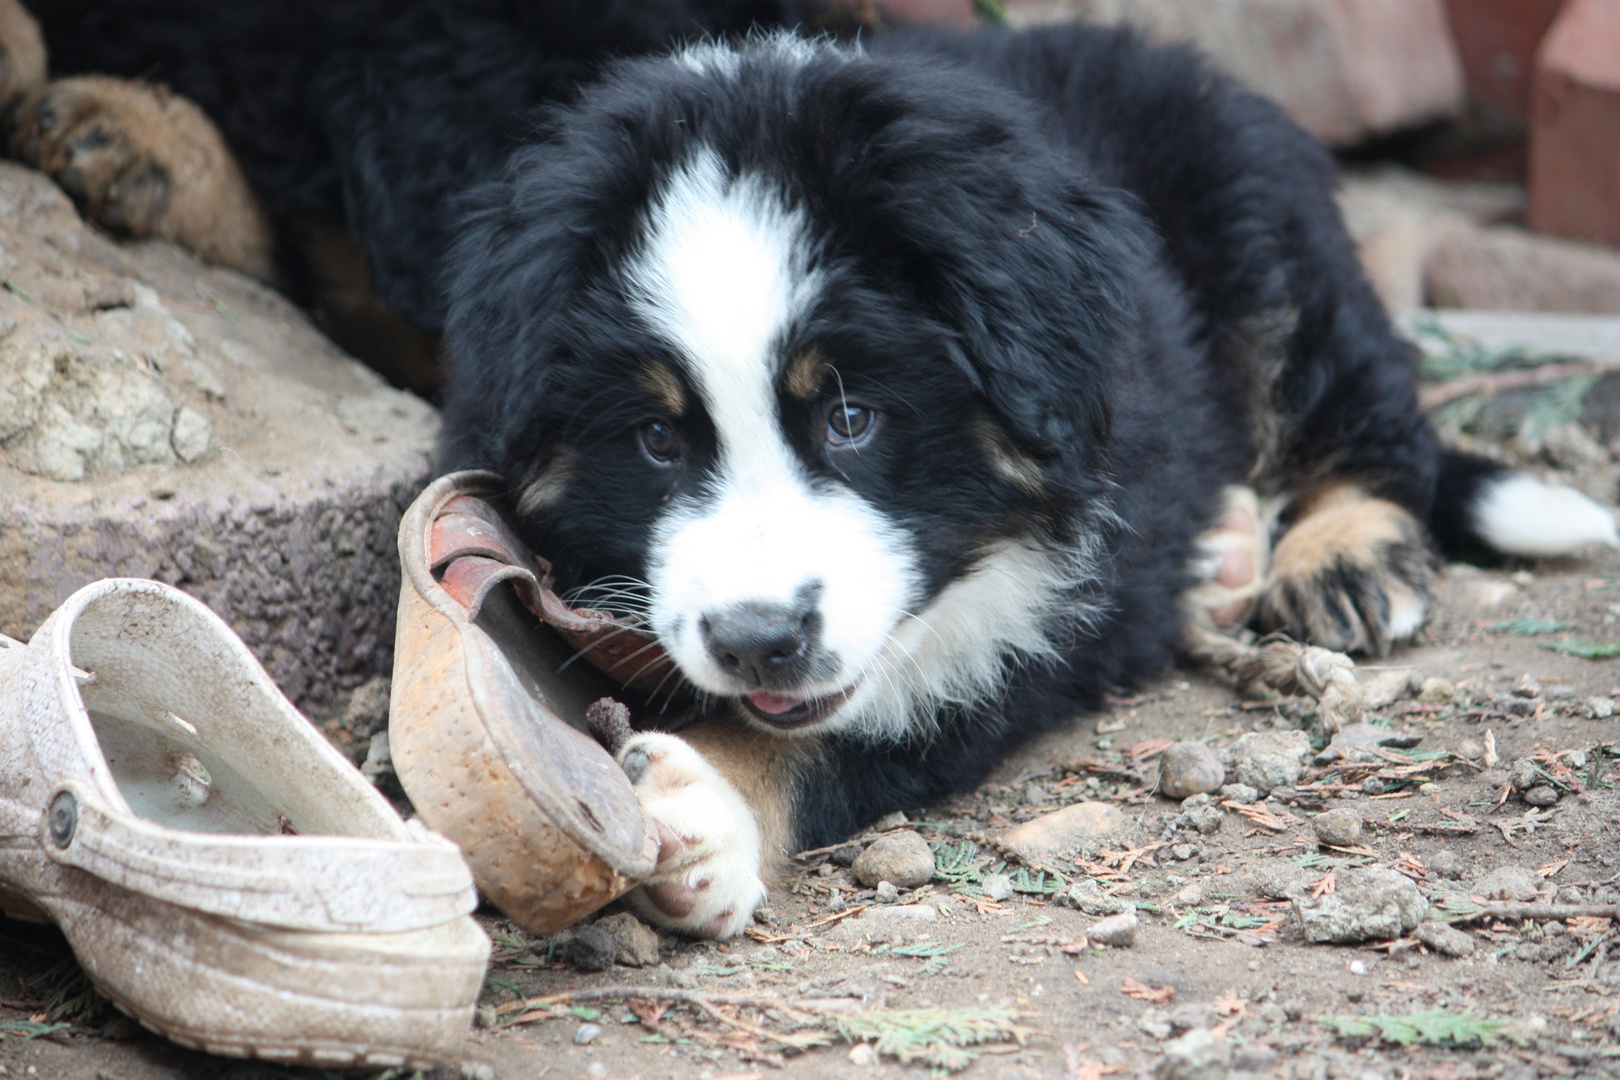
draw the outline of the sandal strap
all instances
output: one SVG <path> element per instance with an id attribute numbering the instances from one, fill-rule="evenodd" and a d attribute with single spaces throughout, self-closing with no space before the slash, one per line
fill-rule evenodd
<path id="1" fill-rule="evenodd" d="M 57 787 L 40 820 L 39 842 L 50 858 L 128 890 L 181 907 L 218 916 L 292 930 L 386 932 L 415 930 L 444 923 L 474 910 L 477 898 L 466 866 L 455 844 L 413 823 L 414 840 L 284 835 L 224 835 L 180 831 L 107 809 L 86 786 L 69 780 Z"/>

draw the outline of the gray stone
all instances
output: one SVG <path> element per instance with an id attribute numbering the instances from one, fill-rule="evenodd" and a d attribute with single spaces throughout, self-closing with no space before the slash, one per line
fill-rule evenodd
<path id="1" fill-rule="evenodd" d="M 1448 849 L 1444 849 L 1435 853 L 1426 860 L 1426 867 L 1429 871 L 1442 878 L 1450 880 L 1459 880 L 1466 871 L 1466 865 L 1461 857 L 1456 853 Z"/>
<path id="2" fill-rule="evenodd" d="M 1548 807 L 1556 804 L 1561 796 L 1555 787 L 1543 784 L 1532 787 L 1524 792 L 1522 797 L 1525 803 L 1537 807 Z"/>
<path id="3" fill-rule="evenodd" d="M 870 845 L 853 861 L 852 868 L 858 881 L 863 885 L 873 887 L 885 880 L 897 887 L 912 888 L 925 884 L 932 879 L 935 867 L 934 856 L 927 842 L 916 831 L 902 830 L 881 836 Z"/>
<path id="4" fill-rule="evenodd" d="M 1542 783 L 1537 763 L 1529 758 L 1521 758 L 1514 761 L 1509 768 L 1509 783 L 1515 791 L 1523 792 Z"/>
<path id="5" fill-rule="evenodd" d="M 1249 874 L 1249 889 L 1255 896 L 1271 899 L 1292 899 L 1307 892 L 1306 883 L 1308 875 L 1303 868 L 1294 863 L 1276 863 L 1257 867 Z"/>
<path id="6" fill-rule="evenodd" d="M 1167 797 L 1178 800 L 1217 789 L 1225 780 L 1225 767 L 1217 753 L 1205 743 L 1193 741 L 1175 742 L 1162 753 L 1160 760 L 1160 790 Z"/>
<path id="7" fill-rule="evenodd" d="M 1528 901 L 1534 899 L 1543 888 L 1543 881 L 1533 870 L 1518 866 L 1503 866 L 1492 871 L 1475 881 L 1469 890 L 1470 894 L 1489 900 Z"/>
<path id="8" fill-rule="evenodd" d="M 1295 897 L 1292 902 L 1292 915 L 1296 925 L 1307 941 L 1341 943 L 1391 939 L 1415 928 L 1427 912 L 1428 904 L 1412 880 L 1395 871 L 1376 867 L 1343 871 L 1334 892 L 1318 897 Z"/>
<path id="9" fill-rule="evenodd" d="M 1211 835 L 1218 831 L 1224 825 L 1226 814 L 1220 807 L 1205 805 L 1187 812 L 1189 823 L 1198 832 L 1203 835 Z"/>
<path id="10" fill-rule="evenodd" d="M 1225 757 L 1235 781 L 1254 787 L 1264 794 L 1277 788 L 1292 787 L 1302 773 L 1304 761 L 1311 753 L 1309 738 L 1300 730 L 1247 733 L 1226 750 Z"/>
<path id="11" fill-rule="evenodd" d="M 1358 843 L 1362 833 L 1363 821 L 1359 812 L 1349 807 L 1340 807 L 1318 814 L 1310 823 L 1320 844 L 1341 847 L 1350 847 Z"/>
<path id="12" fill-rule="evenodd" d="M 1271 1072 L 1279 1057 L 1278 1050 L 1264 1043 L 1251 1042 L 1237 1048 L 1233 1053 L 1232 1066 L 1239 1071 L 1262 1074 Z"/>
<path id="13" fill-rule="evenodd" d="M 1457 928 L 1433 921 L 1425 921 L 1418 926 L 1414 935 L 1421 944 L 1442 955 L 1455 958 L 1463 958 L 1473 955 L 1476 949 L 1475 941 L 1469 934 Z"/>
<path id="14" fill-rule="evenodd" d="M 74 589 L 106 575 L 155 578 L 181 587 L 225 618 L 295 704 L 323 718 L 334 715 L 347 690 L 389 672 L 399 581 L 396 528 L 403 509 L 431 476 L 438 415 L 420 399 L 396 390 L 332 344 L 285 298 L 232 271 L 203 266 L 174 246 L 159 242 L 118 245 L 84 225 L 61 189 L 36 171 L 0 162 L 0 243 L 12 288 L 0 292 L 0 319 L 14 328 L 0 338 L 0 603 L 0 630 L 25 639 Z"/>
<path id="15" fill-rule="evenodd" d="M 981 890 L 986 897 L 993 901 L 1005 900 L 1012 895 L 1011 879 L 1007 874 L 988 874 L 981 884 Z"/>
<path id="16" fill-rule="evenodd" d="M 1126 948 L 1134 945 L 1136 934 L 1139 927 L 1139 919 L 1133 907 L 1123 912 L 1100 920 L 1087 931 L 1087 938 L 1094 943 L 1112 947 Z"/>
<path id="17" fill-rule="evenodd" d="M 602 1029 L 599 1025 L 592 1023 L 586 1023 L 579 1026 L 573 1037 L 573 1042 L 578 1045 L 586 1045 L 594 1041 L 601 1033 Z"/>
<path id="18" fill-rule="evenodd" d="M 1208 1029 L 1194 1029 L 1179 1037 L 1164 1044 L 1163 1053 L 1153 1070 L 1154 1080 L 1222 1080 L 1227 1074 L 1230 1058 L 1230 1049 L 1226 1041 L 1218 1040 Z"/>
<path id="19" fill-rule="evenodd" d="M 1255 788 L 1247 784 L 1236 783 L 1223 785 L 1218 793 L 1222 801 L 1228 801 L 1244 805 L 1251 805 L 1262 801 L 1262 794 Z"/>
<path id="20" fill-rule="evenodd" d="M 1584 701 L 1583 714 L 1590 719 L 1608 719 L 1614 716 L 1615 710 L 1614 698 L 1606 696 L 1591 696 Z"/>
<path id="21" fill-rule="evenodd" d="M 1089 878 L 1079 878 L 1071 883 L 1068 889 L 1057 895 L 1056 902 L 1094 916 L 1106 916 L 1118 914 L 1128 909 L 1131 905 L 1116 897 L 1108 895 L 1096 880 Z"/>
<path id="22" fill-rule="evenodd" d="M 593 925 L 609 935 L 616 948 L 615 962 L 634 967 L 645 967 L 657 965 L 660 959 L 659 939 L 657 933 L 629 912 L 620 912 L 600 919 Z"/>
<path id="23" fill-rule="evenodd" d="M 898 888 L 891 882 L 887 880 L 880 880 L 875 889 L 875 901 L 881 904 L 892 904 L 898 902 L 900 895 Z"/>
<path id="24" fill-rule="evenodd" d="M 1172 1008 L 1168 1015 L 1172 1030 L 1176 1034 L 1199 1028 L 1212 1028 L 1217 1024 L 1217 1018 L 1214 1006 L 1206 1002 L 1190 1002 Z"/>

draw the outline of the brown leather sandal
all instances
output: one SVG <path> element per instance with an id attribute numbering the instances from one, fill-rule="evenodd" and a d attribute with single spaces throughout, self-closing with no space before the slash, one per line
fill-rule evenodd
<path id="1" fill-rule="evenodd" d="M 398 537 L 403 570 L 391 705 L 390 748 L 397 774 L 425 824 L 460 845 L 481 891 L 512 920 L 533 934 L 557 931 L 622 894 L 653 870 L 659 847 L 655 824 L 643 817 L 630 782 L 613 758 L 587 731 L 591 706 L 627 686 L 646 694 L 678 677 L 651 635 L 603 613 L 569 607 L 550 588 L 550 565 L 531 554 L 487 499 L 504 486 L 495 474 L 470 471 L 443 476 L 423 492 L 405 514 Z M 625 710 L 597 707 L 592 718 L 599 724 L 610 714 L 622 730 Z M 594 666 L 569 663 L 582 653 Z"/>

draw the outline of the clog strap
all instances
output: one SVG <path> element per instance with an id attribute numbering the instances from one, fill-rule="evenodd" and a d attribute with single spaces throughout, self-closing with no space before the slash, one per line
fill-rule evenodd
<path id="1" fill-rule="evenodd" d="M 86 786 L 69 780 L 57 787 L 40 821 L 40 845 L 49 857 L 125 889 L 185 908 L 244 921 L 293 930 L 395 932 L 435 926 L 471 912 L 477 903 L 470 873 L 455 845 L 417 825 L 410 841 L 334 836 L 265 836 L 196 833 L 168 828 L 133 816 L 109 812 Z"/>

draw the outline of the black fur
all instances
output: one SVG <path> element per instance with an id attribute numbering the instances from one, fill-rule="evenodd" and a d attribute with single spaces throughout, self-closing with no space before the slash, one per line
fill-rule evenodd
<path id="1" fill-rule="evenodd" d="M 1011 744 L 1098 705 L 1105 693 L 1162 671 L 1177 647 L 1188 556 L 1223 483 L 1249 482 L 1272 495 L 1346 477 L 1437 525 L 1445 542 L 1466 542 L 1465 508 L 1497 467 L 1443 452 L 1417 406 L 1409 346 L 1398 338 L 1361 273 L 1334 204 L 1332 160 L 1273 105 L 1241 90 L 1185 50 L 1148 47 L 1127 32 L 1061 27 L 1014 33 L 896 33 L 872 39 L 864 56 L 796 63 L 767 45 L 746 50 L 747 77 L 733 81 L 664 59 L 628 60 L 596 78 L 608 55 L 644 52 L 691 31 L 726 32 L 786 15 L 772 0 L 665 4 L 325 3 L 249 6 L 163 0 L 110 4 L 36 1 L 59 70 L 147 71 L 197 100 L 218 120 L 254 183 L 280 217 L 346 221 L 361 237 L 383 298 L 450 345 L 444 465 L 496 467 L 520 487 L 570 448 L 573 468 L 562 503 L 521 523 L 569 587 L 612 573 L 645 578 L 651 529 L 665 499 L 702 480 L 716 447 L 700 411 L 682 421 L 689 452 L 680 469 L 650 471 L 634 433 L 659 410 L 637 381 L 649 358 L 681 366 L 631 315 L 615 271 L 635 251 L 648 192 L 701 140 L 734 170 L 762 174 L 810 217 L 829 281 L 822 303 L 792 331 L 783 356 L 814 346 L 837 358 L 844 391 L 884 410 L 884 438 L 857 459 L 833 462 L 808 443 L 795 447 L 821 482 L 846 484 L 899 523 L 922 551 L 928 600 L 971 569 L 990 543 L 1012 537 L 1058 548 L 1094 543 L 1097 575 L 1070 599 L 1099 613 L 1071 630 L 1061 662 L 1019 670 L 996 705 L 941 719 L 938 735 L 889 746 L 831 736 L 792 794 L 803 847 L 832 842 L 889 810 L 917 806 L 974 783 Z M 1040 474 L 1037 490 L 998 473 L 973 431 L 988 420 Z M 802 432 L 818 406 L 782 398 L 783 427 Z M 530 105 L 568 100 L 579 97 L 531 122 Z"/>
<path id="2" fill-rule="evenodd" d="M 530 111 L 537 105 L 566 101 L 610 60 L 666 48 L 676 42 L 787 22 L 786 0 L 305 0 L 235 3 L 212 0 L 25 0 L 48 42 L 52 77 L 100 72 L 163 83 L 199 104 L 219 126 L 254 187 L 280 225 L 346 224 L 362 239 L 373 288 L 389 306 L 424 330 L 437 333 L 444 319 L 441 273 L 461 191 L 497 175 L 510 152 L 528 134 Z M 296 284 L 299 268 L 288 265 L 287 274 Z"/>

